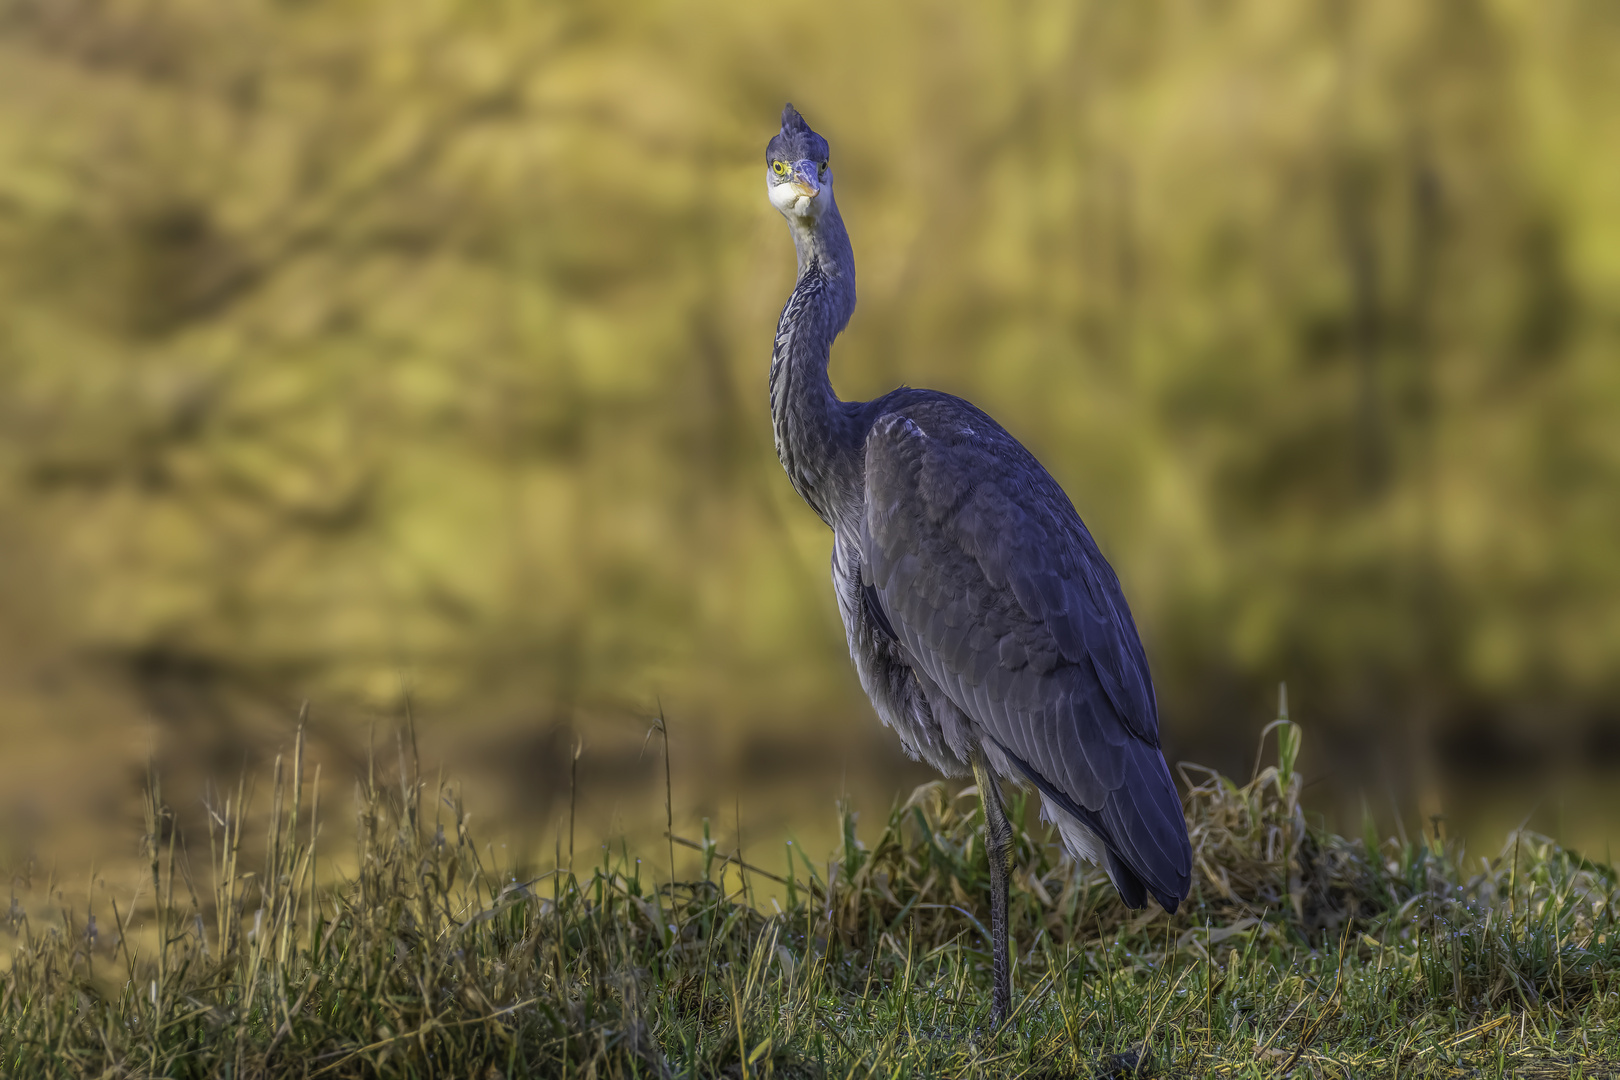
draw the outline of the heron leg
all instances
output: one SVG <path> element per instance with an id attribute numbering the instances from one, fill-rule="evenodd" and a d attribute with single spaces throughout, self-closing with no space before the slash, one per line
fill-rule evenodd
<path id="1" fill-rule="evenodd" d="M 1005 1022 L 1011 1010 L 1008 915 L 1009 881 L 1011 871 L 1012 835 L 1005 811 L 999 783 L 981 756 L 974 759 L 973 766 L 985 817 L 986 844 L 991 876 L 991 922 L 993 977 L 992 1000 L 992 1022 L 998 1026 Z"/>

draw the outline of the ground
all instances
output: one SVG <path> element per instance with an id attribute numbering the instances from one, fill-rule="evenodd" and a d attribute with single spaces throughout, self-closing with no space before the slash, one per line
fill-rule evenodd
<path id="1" fill-rule="evenodd" d="M 44 922 L 13 902 L 14 951 L 0 997 L 0 1070 L 9 1076 L 694 1076 L 816 1078 L 875 1076 L 1595 1077 L 1620 1075 L 1620 986 L 1614 905 L 1620 897 L 1615 871 L 1527 834 L 1465 874 L 1455 844 L 1339 837 L 1310 824 L 1298 804 L 1297 729 L 1288 728 L 1279 760 L 1243 786 L 1213 773 L 1189 777 L 1187 807 L 1196 863 L 1194 893 L 1176 914 L 1126 911 L 1101 874 L 1072 866 L 1042 830 L 1019 830 L 1013 903 L 1015 1014 L 999 1031 L 990 1025 L 985 865 L 976 797 L 932 783 L 897 804 L 877 835 L 865 837 L 846 813 L 843 845 L 826 864 L 763 869 L 698 838 L 703 873 L 677 884 L 652 869 L 666 854 L 617 851 L 591 871 L 518 872 L 469 835 L 458 798 L 408 776 L 362 788 L 356 850 L 347 872 L 321 874 L 310 846 L 314 809 L 301 804 L 299 773 L 274 777 L 262 871 L 246 871 L 241 795 L 216 809 L 207 862 L 180 847 L 155 784 L 147 806 L 151 888 L 115 904 L 113 925 L 98 929 L 70 911 Z"/>

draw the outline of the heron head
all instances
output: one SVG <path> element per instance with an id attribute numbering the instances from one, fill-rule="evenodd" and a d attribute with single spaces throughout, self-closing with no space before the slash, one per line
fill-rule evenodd
<path id="1" fill-rule="evenodd" d="M 831 198 L 832 175 L 829 164 L 829 148 L 825 139 L 811 129 L 791 103 L 783 109 L 781 131 L 769 141 L 766 154 L 768 195 L 773 205 L 794 224 L 811 224 L 823 213 Z"/>

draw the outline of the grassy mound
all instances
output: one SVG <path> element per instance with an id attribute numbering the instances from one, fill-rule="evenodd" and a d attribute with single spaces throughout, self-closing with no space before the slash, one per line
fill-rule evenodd
<path id="1" fill-rule="evenodd" d="M 1198 771 L 1186 804 L 1195 855 L 1194 893 L 1175 916 L 1125 910 L 1102 874 L 1067 862 L 1046 834 L 1019 832 L 1013 905 L 1016 1014 L 1001 1032 L 988 1028 L 987 878 L 976 795 L 927 784 L 893 809 L 877 837 L 861 841 L 854 814 L 844 813 L 844 843 L 828 864 L 778 878 L 788 902 L 756 904 L 750 887 L 768 872 L 740 863 L 742 888 L 723 891 L 725 855 L 705 840 L 703 880 L 656 883 L 627 852 L 583 876 L 563 870 L 520 881 L 479 853 L 455 795 L 411 780 L 360 785 L 355 874 L 322 884 L 311 843 L 319 808 L 303 806 L 300 754 L 289 777 L 277 765 L 262 869 L 244 870 L 243 789 L 211 811 L 208 884 L 193 874 L 154 783 L 147 813 L 152 888 L 104 929 L 66 912 L 56 925 L 36 926 L 12 903 L 13 959 L 0 987 L 0 1071 L 7 1076 L 449 1076 L 744 1077 L 1209 1075 L 1613 1076 L 1620 1049 L 1616 873 L 1527 833 L 1465 873 L 1459 847 L 1344 838 L 1311 826 L 1299 806 L 1298 728 L 1281 726 L 1278 759 L 1246 785 Z"/>

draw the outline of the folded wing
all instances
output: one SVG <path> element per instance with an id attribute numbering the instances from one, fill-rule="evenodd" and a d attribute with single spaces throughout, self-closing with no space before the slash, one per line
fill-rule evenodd
<path id="1" fill-rule="evenodd" d="M 1156 705 L 1146 659 L 1118 581 L 1059 486 L 1021 445 L 971 404 L 942 396 L 878 418 L 866 439 L 863 571 L 893 631 L 923 672 L 945 692 L 1052 805 L 1085 823 L 1129 874 L 1113 874 L 1124 896 L 1140 904 L 1144 884 L 1171 911 L 1188 890 L 1191 855 L 1180 803 L 1159 748 Z"/>

